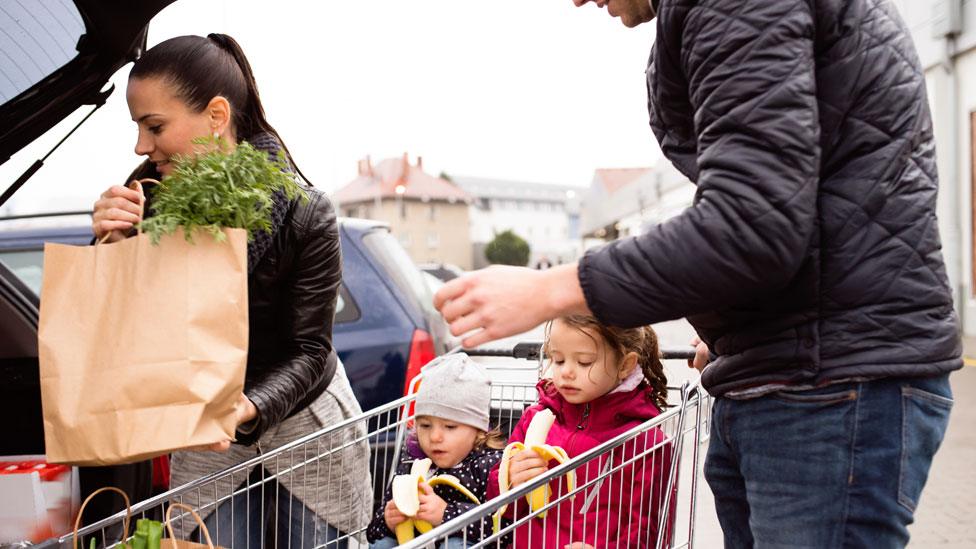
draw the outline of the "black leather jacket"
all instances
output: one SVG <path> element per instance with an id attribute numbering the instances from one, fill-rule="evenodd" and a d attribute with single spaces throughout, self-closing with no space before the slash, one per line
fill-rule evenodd
<path id="1" fill-rule="evenodd" d="M 934 139 L 924 76 L 908 30 L 889 0 L 659 0 L 656 39 L 648 71 L 650 122 L 668 159 L 698 186 L 694 206 L 638 238 L 622 240 L 584 256 L 579 277 L 590 308 L 604 323 L 631 326 L 687 316 L 717 358 L 703 373 L 703 383 L 714 394 L 779 385 L 817 385 L 839 379 L 935 375 L 962 367 L 958 322 L 945 270 L 936 215 L 937 176 Z"/>
<path id="2" fill-rule="evenodd" d="M 249 351 L 244 394 L 257 406 L 259 414 L 254 430 L 247 433 L 238 431 L 238 444 L 252 444 L 267 430 L 307 406 L 326 390 L 336 370 L 337 358 L 332 342 L 333 319 L 341 273 L 341 255 L 337 219 L 332 203 L 322 192 L 309 187 L 307 203 L 293 201 L 269 248 L 249 277 Z"/>

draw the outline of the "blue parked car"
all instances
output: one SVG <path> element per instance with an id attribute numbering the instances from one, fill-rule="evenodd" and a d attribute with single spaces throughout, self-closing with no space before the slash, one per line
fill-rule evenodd
<path id="1" fill-rule="evenodd" d="M 423 275 L 383 222 L 360 219 L 342 218 L 339 225 L 343 259 L 343 274 L 334 326 L 334 344 L 345 366 L 353 389 L 363 409 L 366 410 L 402 397 L 410 381 L 428 361 L 448 350 L 452 342 L 443 319 L 433 310 L 431 292 Z M 5 230 L 0 224 L 0 279 L 25 296 L 28 304 L 37 310 L 42 277 L 44 241 L 86 246 L 92 240 L 90 226 L 77 223 L 69 226 Z M 31 418 L 19 428 L 16 436 L 0 435 L 0 455 L 31 453 L 41 450 L 40 398 L 38 392 L 25 400 L 24 385 L 11 382 L 14 375 L 28 386 L 37 386 L 36 348 L 31 356 L 18 356 L 16 367 L 0 355 L 0 381 L 19 395 L 16 417 Z M 9 395 L 0 394 L 0 408 L 7 408 L 2 403 Z M 7 319 L 0 319 L 5 326 L 13 326 Z M 36 322 L 33 327 L 36 347 Z"/>

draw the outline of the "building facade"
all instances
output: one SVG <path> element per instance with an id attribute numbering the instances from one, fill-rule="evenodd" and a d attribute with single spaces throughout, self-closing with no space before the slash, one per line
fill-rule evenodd
<path id="1" fill-rule="evenodd" d="M 696 187 L 665 159 L 661 159 L 654 167 L 617 169 L 597 169 L 583 201 L 582 216 L 582 232 L 589 245 L 644 233 L 650 228 L 680 213 L 691 206 Z"/>
<path id="2" fill-rule="evenodd" d="M 406 153 L 402 157 L 387 159 L 374 166 L 368 158 L 360 162 L 357 177 L 334 193 L 333 198 L 341 215 L 379 220 L 389 224 L 392 232 L 416 263 L 452 263 L 464 269 L 472 269 L 469 208 L 471 200 L 468 194 L 450 181 L 423 172 L 422 158 L 418 157 L 415 164 L 411 164 Z"/>
<path id="3" fill-rule="evenodd" d="M 475 268 L 486 267 L 488 263 L 484 255 L 484 247 L 499 233 L 510 230 L 528 242 L 530 247 L 529 267 L 548 263 L 553 265 L 574 261 L 581 252 L 580 227 L 580 199 L 586 188 L 573 186 L 535 183 L 464 176 L 450 176 L 451 180 L 471 197 L 470 218 L 470 236 L 472 243 L 472 262 Z"/>

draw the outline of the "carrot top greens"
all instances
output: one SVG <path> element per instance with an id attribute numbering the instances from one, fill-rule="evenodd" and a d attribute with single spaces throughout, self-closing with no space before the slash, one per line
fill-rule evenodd
<path id="1" fill-rule="evenodd" d="M 251 240 L 255 231 L 271 232 L 272 222 L 273 195 L 280 191 L 289 201 L 299 197 L 308 201 L 307 193 L 296 181 L 280 151 L 276 159 L 270 159 L 267 153 L 256 149 L 247 142 L 242 142 L 230 153 L 223 151 L 220 145 L 203 154 L 179 156 L 174 158 L 175 169 L 154 191 L 151 208 L 153 215 L 141 223 L 141 229 L 150 237 L 152 244 L 157 244 L 162 235 L 172 234 L 181 226 L 187 240 L 192 242 L 194 231 L 208 232 L 218 241 L 223 241 L 225 236 L 220 230 L 225 227 L 246 229 Z M 193 142 L 202 145 L 213 144 L 212 138 L 201 138 Z"/>

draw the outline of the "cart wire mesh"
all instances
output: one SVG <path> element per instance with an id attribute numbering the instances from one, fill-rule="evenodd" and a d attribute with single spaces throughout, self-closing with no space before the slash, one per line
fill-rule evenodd
<path id="1" fill-rule="evenodd" d="M 273 449 L 254 448 L 251 458 L 131 506 L 133 525 L 139 517 L 160 520 L 171 503 L 187 504 L 202 517 L 216 545 L 227 548 L 366 548 L 366 529 L 394 475 L 405 437 L 413 422 L 412 411 L 416 387 L 428 370 L 426 366 L 411 384 L 408 395 Z M 635 516 L 653 518 L 654 525 L 624 541 L 616 532 L 633 531 L 632 518 L 619 518 L 613 525 L 586 521 L 578 537 L 593 547 L 691 547 L 694 539 L 696 492 L 700 469 L 700 445 L 707 440 L 710 397 L 693 382 L 678 389 L 669 387 L 671 408 L 652 420 L 607 441 L 534 479 L 414 539 L 403 547 L 437 547 L 449 537 L 458 538 L 473 547 L 505 547 L 514 542 L 516 546 L 544 547 L 550 532 L 522 541 L 536 532 L 528 527 L 543 510 L 561 516 L 567 513 L 599 511 L 623 495 L 634 469 L 649 466 L 664 472 L 651 488 L 651 499 L 640 491 L 636 501 L 613 503 L 619 507 L 643 506 Z M 544 368 L 540 342 L 524 342 L 511 349 L 467 350 L 468 355 L 508 359 L 503 367 L 533 374 L 520 380 L 492 382 L 491 423 L 508 436 L 526 408 L 537 402 L 535 383 Z M 93 538 L 97 547 L 112 547 L 133 532 L 122 533 L 125 511 L 79 529 L 78 539 L 86 549 Z M 499 531 L 479 540 L 466 538 L 466 527 L 474 521 L 486 522 L 503 504 L 512 509 Z M 203 544 L 203 536 L 188 513 L 174 513 L 174 530 L 176 538 Z M 545 509 L 532 512 L 518 502 L 533 489 L 549 484 L 554 492 Z M 663 359 L 687 359 L 694 355 L 691 349 L 663 350 Z M 43 544 L 52 547 L 72 547 L 73 536 L 67 535 Z M 574 470 L 582 481 L 572 490 L 566 490 L 565 474 Z"/>

